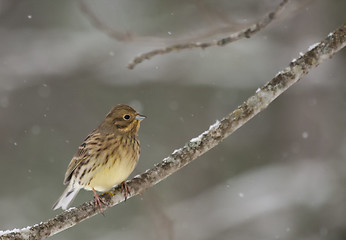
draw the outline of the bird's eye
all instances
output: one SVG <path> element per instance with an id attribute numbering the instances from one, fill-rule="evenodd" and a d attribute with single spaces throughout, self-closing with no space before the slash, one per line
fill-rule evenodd
<path id="1" fill-rule="evenodd" d="M 126 114 L 123 116 L 124 121 L 125 120 L 129 120 L 130 119 L 130 115 Z"/>

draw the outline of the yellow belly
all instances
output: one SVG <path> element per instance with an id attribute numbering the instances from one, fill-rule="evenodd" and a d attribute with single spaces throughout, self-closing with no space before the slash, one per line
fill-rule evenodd
<path id="1" fill-rule="evenodd" d="M 90 190 L 93 188 L 98 191 L 102 192 L 110 190 L 113 187 L 119 184 L 127 179 L 134 169 L 137 163 L 137 159 L 130 159 L 132 160 L 125 159 L 113 161 L 110 161 L 105 165 L 100 168 L 93 176 L 89 184 L 85 188 L 86 190 Z"/>

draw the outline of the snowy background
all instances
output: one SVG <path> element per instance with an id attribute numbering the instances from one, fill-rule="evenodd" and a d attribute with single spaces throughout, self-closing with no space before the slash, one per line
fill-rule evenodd
<path id="1" fill-rule="evenodd" d="M 2 0 L 0 4 L 0 178 L 1 185 L 0 206 L 0 230 L 20 228 L 47 220 L 60 212 L 51 210 L 52 205 L 60 195 L 64 188 L 62 183 L 67 165 L 84 138 L 104 117 L 111 107 L 119 103 L 129 104 L 148 117 L 142 124 L 139 134 L 142 145 L 142 155 L 134 174 L 140 173 L 151 167 L 190 139 L 197 136 L 217 120 L 233 110 L 291 61 L 345 22 L 346 2 L 342 0 L 293 1 L 280 18 L 256 35 L 220 48 L 194 49 L 157 57 L 130 70 L 125 67 L 134 57 L 153 48 L 165 46 L 164 42 L 154 41 L 117 42 L 91 24 L 77 1 L 28 0 L 24 1 Z M 345 239 L 346 235 L 346 110 L 346 53 L 344 49 L 332 59 L 324 63 L 281 96 L 265 110 L 221 144 L 188 166 L 143 194 L 115 207 L 72 228 L 56 235 L 50 239 L 198 239 L 203 240 L 222 239 Z M 162 1 L 155 0 L 133 1 L 102 1 L 87 1 L 88 6 L 100 20 L 117 31 L 126 31 L 136 35 L 157 38 L 191 37 L 199 32 L 221 26 L 226 18 L 235 25 L 252 22 L 276 7 L 281 2 L 276 0 L 216 1 Z M 92 192 L 81 191 L 73 205 L 92 199 Z"/>

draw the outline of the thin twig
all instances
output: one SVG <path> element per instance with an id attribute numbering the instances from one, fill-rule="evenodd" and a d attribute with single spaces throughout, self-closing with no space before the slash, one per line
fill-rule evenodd
<path id="1" fill-rule="evenodd" d="M 133 35 L 128 32 L 123 32 L 117 31 L 111 28 L 107 25 L 99 20 L 99 19 L 90 9 L 86 3 L 82 0 L 80 0 L 80 8 L 85 15 L 89 17 L 88 18 L 90 22 L 95 28 L 99 29 L 105 33 L 112 38 L 121 42 L 126 41 L 132 41 L 133 39 Z"/>
<path id="2" fill-rule="evenodd" d="M 271 22 L 281 13 L 284 7 L 288 2 L 288 0 L 283 0 L 277 8 L 273 11 L 264 16 L 264 18 L 260 20 L 256 23 L 247 28 L 231 34 L 230 36 L 221 39 L 208 42 L 192 42 L 180 44 L 177 44 L 163 48 L 153 50 L 149 52 L 142 54 L 131 61 L 127 66 L 129 69 L 133 69 L 137 65 L 144 61 L 144 60 L 148 60 L 154 57 L 154 56 L 169 53 L 173 51 L 179 51 L 185 49 L 199 48 L 204 49 L 208 47 L 215 46 L 223 46 L 237 40 L 245 38 L 250 38 L 251 36 L 267 26 Z"/>
<path id="3" fill-rule="evenodd" d="M 346 46 L 346 23 L 330 35 L 325 40 L 314 46 L 308 51 L 297 59 L 292 61 L 287 68 L 277 74 L 272 80 L 256 91 L 257 92 L 235 110 L 220 121 L 218 121 L 207 130 L 196 138 L 192 139 L 181 148 L 176 150 L 168 157 L 161 162 L 157 164 L 151 169 L 127 182 L 129 189 L 129 198 L 139 194 L 163 180 L 217 145 L 232 133 L 268 106 L 271 102 L 314 68 L 324 61 L 331 58 L 337 52 Z M 42 239 L 48 237 L 73 226 L 99 213 L 99 209 L 92 202 L 87 202 L 76 208 L 72 208 L 45 222 L 19 230 L 14 230 L 3 233 L 0 237 L 1 240 L 14 239 Z M 124 201 L 124 196 L 121 191 L 121 187 L 117 187 L 109 193 L 101 195 L 106 205 L 103 210 L 105 210 Z"/>
<path id="4" fill-rule="evenodd" d="M 119 42 L 146 43 L 151 44 L 151 45 L 156 43 L 161 44 L 163 43 L 168 44 L 173 44 L 185 42 L 190 42 L 195 41 L 227 32 L 236 31 L 239 29 L 246 28 L 252 24 L 249 23 L 243 23 L 227 21 L 227 26 L 223 26 L 214 28 L 213 29 L 193 34 L 193 36 L 174 37 L 170 36 L 169 38 L 163 37 L 159 37 L 136 35 L 135 33 L 127 31 L 119 31 L 114 29 L 109 26 L 104 22 L 94 13 L 85 0 L 79 0 L 80 4 L 80 8 L 82 12 L 93 26 L 97 29 L 103 32 L 113 39 Z"/>
<path id="5" fill-rule="evenodd" d="M 157 49 L 141 55 L 137 57 L 127 66 L 129 69 L 133 69 L 138 64 L 157 55 L 164 54 L 174 51 L 193 48 L 202 48 L 202 49 L 213 46 L 222 46 L 234 41 L 244 38 L 248 38 L 249 37 L 269 24 L 281 11 L 288 1 L 289 0 L 283 0 L 279 7 L 272 12 L 268 13 L 263 19 L 253 24 L 249 23 L 245 24 L 235 23 L 228 21 L 226 26 L 214 28 L 205 32 L 197 33 L 190 37 L 180 37 L 170 38 L 147 36 L 140 36 L 128 31 L 118 31 L 112 28 L 100 20 L 84 0 L 80 0 L 80 8 L 89 21 L 93 26 L 106 34 L 111 38 L 120 42 L 139 42 L 144 43 L 144 42 L 152 44 L 155 43 L 159 43 L 172 44 L 172 45 L 161 49 Z M 228 32 L 235 32 L 227 37 L 222 39 L 203 43 L 196 41 L 220 34 L 224 34 Z"/>

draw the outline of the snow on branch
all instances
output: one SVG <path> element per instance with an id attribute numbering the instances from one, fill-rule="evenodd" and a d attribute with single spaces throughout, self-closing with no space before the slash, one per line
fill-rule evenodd
<path id="1" fill-rule="evenodd" d="M 346 23 L 334 32 L 329 34 L 327 38 L 318 44 L 314 44 L 307 52 L 291 62 L 287 68 L 280 72 L 270 81 L 262 87 L 258 89 L 251 97 L 231 113 L 215 123 L 206 131 L 197 137 L 192 139 L 181 148 L 176 150 L 170 155 L 152 168 L 128 181 L 129 190 L 129 194 L 128 198 L 136 195 L 155 185 L 191 162 L 217 145 L 232 133 L 268 106 L 277 97 L 309 72 L 311 69 L 316 67 L 325 60 L 330 59 L 337 52 L 346 46 Z M 92 201 L 83 204 L 76 208 L 71 208 L 49 220 L 23 229 L 17 229 L 1 232 L 0 230 L 0 239 L 4 240 L 11 239 L 41 239 L 46 238 L 75 225 L 99 213 L 98 207 Z M 117 187 L 110 192 L 102 195 L 101 196 L 105 204 L 104 209 L 105 210 L 124 201 L 124 196 L 121 191 L 121 188 Z"/>
<path id="2" fill-rule="evenodd" d="M 240 39 L 246 38 L 250 38 L 251 36 L 267 26 L 270 23 L 281 13 L 284 7 L 288 2 L 288 0 L 283 0 L 277 8 L 263 17 L 263 19 L 261 19 L 257 22 L 249 27 L 236 32 L 227 37 L 221 39 L 208 42 L 190 42 L 181 44 L 177 44 L 166 47 L 165 48 L 155 49 L 149 52 L 142 54 L 131 61 L 127 67 L 130 69 L 132 69 L 137 65 L 144 61 L 144 60 L 148 60 L 152 58 L 157 55 L 161 55 L 175 51 L 178 51 L 186 49 L 199 48 L 203 49 L 214 46 L 223 46 Z"/>

